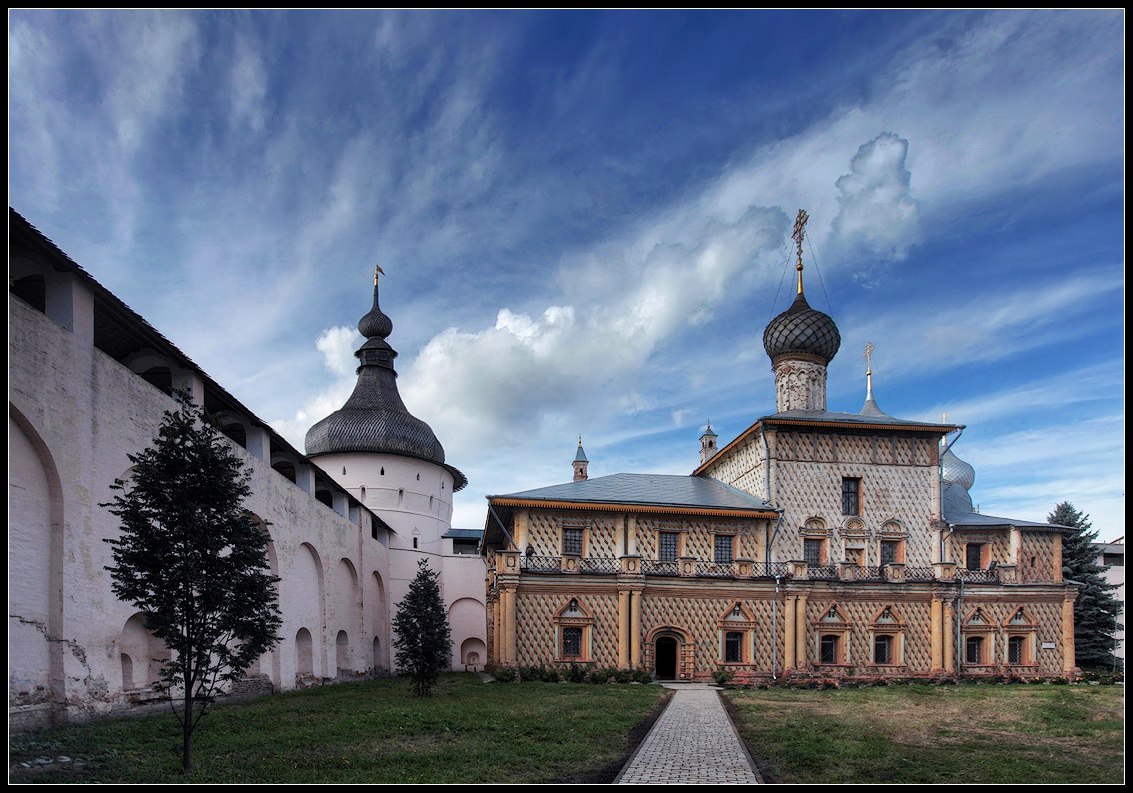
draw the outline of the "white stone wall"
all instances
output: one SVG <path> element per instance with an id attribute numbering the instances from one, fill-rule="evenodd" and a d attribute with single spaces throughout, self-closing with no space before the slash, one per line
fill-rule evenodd
<path id="1" fill-rule="evenodd" d="M 9 591 L 17 594 L 9 618 L 9 702 L 14 721 L 43 721 L 54 699 L 58 717 L 80 717 L 124 706 L 122 631 L 137 609 L 114 598 L 105 567 L 111 563 L 110 547 L 102 540 L 116 535 L 117 520 L 99 504 L 112 498 L 111 483 L 131 467 L 127 455 L 149 446 L 164 413 L 174 401 L 93 346 L 93 298 L 83 284 L 71 285 L 70 330 L 9 295 L 10 458 Z M 269 524 L 274 564 L 281 578 L 282 642 L 259 666 L 278 689 L 296 687 L 298 630 L 307 629 L 313 638 L 314 677 L 335 678 L 342 656 L 349 674 L 363 674 L 373 667 L 373 639 L 388 648 L 386 605 L 376 598 L 372 577 L 389 578 L 389 555 L 385 543 L 372 538 L 367 514 L 360 525 L 343 517 L 245 451 L 238 450 L 251 470 L 252 497 L 245 506 Z M 340 569 L 352 568 L 358 582 L 339 586 Z M 338 651 L 339 630 L 347 631 L 344 653 Z"/>
<path id="2" fill-rule="evenodd" d="M 793 359 L 780 360 L 774 367 L 777 412 L 785 412 L 795 410 L 826 410 L 826 389 L 827 369 L 825 365 L 812 361 Z"/>
<path id="3" fill-rule="evenodd" d="M 442 466 L 426 461 L 391 454 L 344 453 L 318 456 L 315 461 L 343 487 L 384 520 L 394 530 L 389 542 L 389 572 L 387 580 L 390 614 L 394 613 L 417 573 L 419 560 L 427 558 L 431 567 L 440 573 L 442 596 L 449 614 L 453 643 L 452 668 L 462 670 L 467 666 L 465 654 L 478 651 L 481 667 L 486 656 L 485 567 L 480 557 L 453 554 L 451 541 L 442 537 L 451 527 L 454 476 Z"/>

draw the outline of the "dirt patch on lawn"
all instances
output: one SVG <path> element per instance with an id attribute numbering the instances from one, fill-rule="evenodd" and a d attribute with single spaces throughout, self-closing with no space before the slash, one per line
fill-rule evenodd
<path id="1" fill-rule="evenodd" d="M 612 783 L 659 718 L 675 693 L 672 689 L 665 689 L 660 701 L 647 717 L 629 732 L 626 752 L 618 759 L 599 768 L 574 774 L 557 781 L 557 783 L 572 783 L 607 784 Z"/>

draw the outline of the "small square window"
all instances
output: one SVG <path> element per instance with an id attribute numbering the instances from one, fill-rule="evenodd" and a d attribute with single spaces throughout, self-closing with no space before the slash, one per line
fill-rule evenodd
<path id="1" fill-rule="evenodd" d="M 837 635 L 822 635 L 820 642 L 820 662 L 823 664 L 834 664 L 839 663 L 840 637 Z"/>
<path id="2" fill-rule="evenodd" d="M 583 548 L 583 530 L 580 528 L 564 528 L 562 531 L 562 537 L 563 553 L 568 554 L 581 556 Z"/>
<path id="3" fill-rule="evenodd" d="M 965 554 L 966 568 L 970 570 L 983 570 L 983 554 L 984 544 L 980 543 L 967 543 L 965 550 Z"/>
<path id="4" fill-rule="evenodd" d="M 731 535 L 716 535 L 714 539 L 714 560 L 716 564 L 730 564 L 733 560 L 733 555 L 734 537 Z"/>
<path id="5" fill-rule="evenodd" d="M 857 516 L 861 514 L 860 507 L 860 498 L 861 478 L 842 478 L 842 496 L 843 514 Z"/>
<path id="6" fill-rule="evenodd" d="M 894 637 L 887 635 L 880 635 L 875 637 L 874 644 L 874 664 L 890 664 L 894 663 Z"/>
<path id="7" fill-rule="evenodd" d="M 565 657 L 580 657 L 582 653 L 582 628 L 578 627 L 566 627 L 562 629 L 562 655 Z"/>
<path id="8" fill-rule="evenodd" d="M 804 539 L 804 561 L 810 566 L 822 566 L 822 551 L 823 541 L 818 539 Z"/>
<path id="9" fill-rule="evenodd" d="M 1026 639 L 1022 636 L 1011 636 L 1008 640 L 1008 663 L 1013 664 L 1022 664 L 1027 663 L 1025 651 L 1026 647 Z"/>
<path id="10" fill-rule="evenodd" d="M 679 552 L 679 533 L 675 532 L 660 532 L 658 546 L 658 561 L 677 561 Z"/>
<path id="11" fill-rule="evenodd" d="M 880 544 L 880 562 L 882 566 L 900 562 L 900 551 L 901 541 L 893 541 L 883 540 Z"/>
<path id="12" fill-rule="evenodd" d="M 743 646 L 743 632 L 727 632 L 725 638 L 725 661 L 737 663 L 742 662 L 743 658 L 742 648 Z"/>
<path id="13" fill-rule="evenodd" d="M 966 638 L 965 647 L 965 662 L 969 664 L 979 665 L 984 663 L 984 638 L 977 636 L 971 636 Z"/>

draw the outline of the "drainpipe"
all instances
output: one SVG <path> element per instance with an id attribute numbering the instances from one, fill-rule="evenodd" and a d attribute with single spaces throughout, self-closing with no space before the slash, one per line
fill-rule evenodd
<path id="1" fill-rule="evenodd" d="M 766 437 L 766 433 L 765 429 L 761 427 L 760 433 L 765 452 L 765 484 L 766 500 L 770 503 L 772 502 L 771 485 L 770 457 L 769 444 Z"/>
<path id="2" fill-rule="evenodd" d="M 964 657 L 962 654 L 963 649 L 962 642 L 962 622 L 964 590 L 964 578 L 959 579 L 959 598 L 958 596 L 955 618 L 955 641 L 956 651 L 955 656 L 956 672 L 956 676 L 960 677 Z"/>
<path id="3" fill-rule="evenodd" d="M 774 532 L 770 534 L 770 524 L 768 523 L 765 533 L 766 544 L 765 557 L 765 574 L 771 575 L 771 549 L 780 530 L 784 515 L 784 509 L 777 510 L 778 518 L 775 527 Z M 776 576 L 777 581 L 779 576 Z"/>
<path id="4" fill-rule="evenodd" d="M 777 681 L 777 617 L 780 587 L 780 578 L 777 574 L 775 577 L 775 595 L 772 612 L 773 618 L 773 625 L 772 648 L 773 657 L 772 670 L 772 681 Z"/>

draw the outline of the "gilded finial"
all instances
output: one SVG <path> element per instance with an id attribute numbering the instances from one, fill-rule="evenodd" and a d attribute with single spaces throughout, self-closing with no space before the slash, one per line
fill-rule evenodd
<path id="1" fill-rule="evenodd" d="M 871 359 L 871 355 L 875 348 L 870 342 L 867 342 L 865 346 L 863 356 L 866 362 L 867 392 L 867 400 L 871 400 L 873 398 L 872 393 L 872 382 Z"/>
<path id="2" fill-rule="evenodd" d="M 797 256 L 797 261 L 796 265 L 797 273 L 797 294 L 803 295 L 803 282 L 802 278 L 803 266 L 803 241 L 805 237 L 805 229 L 809 216 L 805 210 L 800 209 L 797 215 L 792 234 L 792 239 L 796 242 Z"/>
<path id="3" fill-rule="evenodd" d="M 385 275 L 384 270 L 380 267 L 382 266 L 375 264 L 374 281 L 374 286 L 378 285 L 379 279 L 379 275 Z"/>

